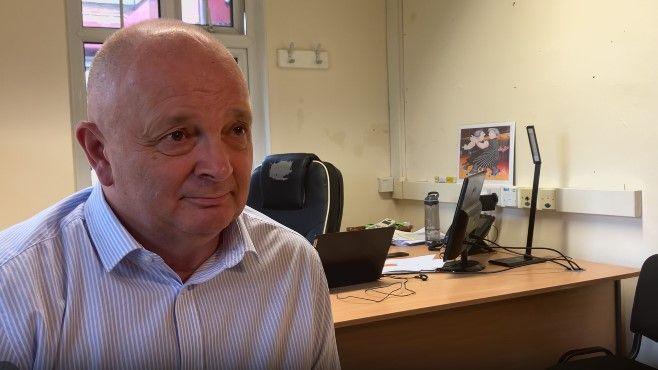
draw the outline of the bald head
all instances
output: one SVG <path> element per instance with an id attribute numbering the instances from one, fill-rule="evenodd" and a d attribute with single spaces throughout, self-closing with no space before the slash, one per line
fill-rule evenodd
<path id="1" fill-rule="evenodd" d="M 121 97 L 134 92 L 140 80 L 151 70 L 165 63 L 171 63 L 190 53 L 201 53 L 213 59 L 224 69 L 223 73 L 229 74 L 244 81 L 238 67 L 230 53 L 225 47 L 197 27 L 175 20 L 158 19 L 144 22 L 119 30 L 106 40 L 103 46 L 94 58 L 88 79 L 87 92 L 87 116 L 89 121 L 96 123 L 101 131 L 116 127 L 127 107 L 122 104 Z M 186 71 L 176 71 L 174 67 L 170 72 L 175 73 L 185 73 Z M 166 79 L 167 75 L 158 77 Z"/>
<path id="2" fill-rule="evenodd" d="M 142 23 L 119 31 L 106 41 L 93 62 L 88 83 L 88 120 L 78 123 L 76 137 L 97 175 L 107 201 L 124 225 L 142 245 L 153 250 L 176 247 L 181 252 L 207 247 L 216 248 L 220 232 L 240 214 L 246 202 L 252 165 L 251 111 L 246 83 L 235 61 L 226 49 L 198 28 L 175 21 L 159 20 Z"/>

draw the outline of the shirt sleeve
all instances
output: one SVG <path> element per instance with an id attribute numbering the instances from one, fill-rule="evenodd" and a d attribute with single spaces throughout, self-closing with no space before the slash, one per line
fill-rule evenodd
<path id="1" fill-rule="evenodd" d="M 340 362 L 337 349 L 334 325 L 332 314 L 328 285 L 318 256 L 314 253 L 314 267 L 313 271 L 316 290 L 315 305 L 317 310 L 315 320 L 317 320 L 315 327 L 318 328 L 315 342 L 316 358 L 312 369 L 328 369 L 340 369 Z"/>
<path id="2" fill-rule="evenodd" d="M 5 326 L 0 322 L 0 370 L 7 362 L 16 365 L 18 362 L 18 360 L 12 345 L 7 334 Z"/>
<path id="3" fill-rule="evenodd" d="M 22 358 L 17 351 L 18 346 L 16 339 L 21 337 L 26 334 L 20 330 L 15 325 L 17 318 L 12 312 L 14 312 L 12 302 L 16 302 L 16 291 L 9 288 L 13 286 L 10 274 L 0 266 L 0 365 L 7 365 L 2 362 L 7 362 L 19 368 L 30 368 L 28 358 Z"/>

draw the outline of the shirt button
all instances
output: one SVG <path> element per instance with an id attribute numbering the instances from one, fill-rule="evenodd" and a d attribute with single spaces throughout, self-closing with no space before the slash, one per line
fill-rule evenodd
<path id="1" fill-rule="evenodd" d="M 193 290 L 195 286 L 193 285 L 188 285 L 187 288 L 188 292 L 189 291 Z"/>

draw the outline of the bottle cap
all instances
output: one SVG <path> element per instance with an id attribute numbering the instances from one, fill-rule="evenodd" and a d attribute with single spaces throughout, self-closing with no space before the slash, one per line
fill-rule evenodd
<path id="1" fill-rule="evenodd" d="M 427 205 L 437 205 L 439 202 L 438 197 L 439 199 L 439 193 L 434 191 L 431 192 L 430 191 L 424 200 L 424 204 Z"/>

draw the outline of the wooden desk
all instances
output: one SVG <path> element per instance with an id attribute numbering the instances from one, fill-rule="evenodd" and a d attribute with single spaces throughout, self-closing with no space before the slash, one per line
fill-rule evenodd
<path id="1" fill-rule="evenodd" d="M 561 354 L 570 349 L 598 345 L 613 349 L 619 345 L 619 280 L 637 276 L 639 269 L 577 261 L 586 271 L 572 272 L 552 263 L 537 264 L 499 273 L 479 275 L 430 274 L 428 280 L 410 279 L 406 286 L 417 293 L 406 297 L 391 297 L 380 303 L 369 302 L 357 299 L 338 300 L 337 296 L 357 295 L 362 297 L 379 298 L 379 294 L 363 291 L 367 286 L 352 287 L 332 292 L 331 299 L 338 347 L 342 368 L 403 369 L 439 368 L 444 369 L 542 369 L 555 363 Z M 507 256 L 484 254 L 473 257 L 484 263 L 488 272 L 502 268 L 485 263 L 488 259 Z M 424 246 L 401 249 L 392 246 L 391 251 L 398 250 L 411 251 L 412 255 L 428 254 Z M 384 277 L 379 283 L 399 281 Z"/>

